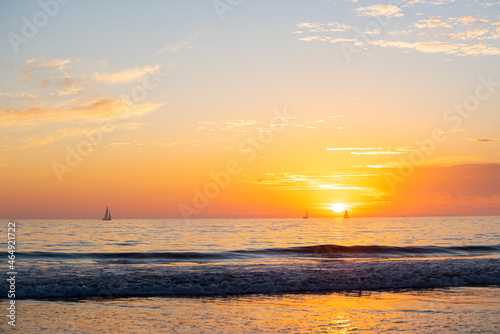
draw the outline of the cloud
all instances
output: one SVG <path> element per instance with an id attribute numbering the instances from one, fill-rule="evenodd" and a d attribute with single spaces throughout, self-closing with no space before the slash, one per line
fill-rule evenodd
<path id="1" fill-rule="evenodd" d="M 36 137 L 32 137 L 25 139 L 25 144 L 22 148 L 24 149 L 38 146 L 42 146 L 49 143 L 56 142 L 68 137 L 79 135 L 81 135 L 84 131 L 80 129 L 58 129 L 56 132 L 43 138 Z"/>
<path id="2" fill-rule="evenodd" d="M 458 129 L 446 131 L 442 130 L 436 131 L 440 134 L 447 134 L 451 133 L 460 132 L 465 130 L 465 128 L 460 128 Z"/>
<path id="3" fill-rule="evenodd" d="M 456 20 L 457 24 L 458 23 L 466 25 L 467 24 L 481 23 L 485 23 L 489 22 L 487 19 L 474 17 L 475 16 L 466 16 L 458 18 Z"/>
<path id="4" fill-rule="evenodd" d="M 71 107 L 63 108 L 30 107 L 22 109 L 0 109 L 0 127 L 20 127 L 24 126 L 37 127 L 47 124 L 53 124 L 53 123 L 82 121 L 94 123 L 106 119 L 129 118 L 135 116 L 144 115 L 157 109 L 163 104 L 149 103 L 133 103 L 120 97 L 115 98 L 107 97 L 100 97 Z"/>
<path id="5" fill-rule="evenodd" d="M 319 119 L 314 122 L 319 123 L 320 123 L 333 119 L 338 118 L 342 118 L 346 116 L 342 115 L 338 114 L 340 115 L 333 115 L 320 119 Z"/>
<path id="6" fill-rule="evenodd" d="M 391 47 L 403 49 L 413 49 L 423 53 L 439 53 L 452 54 L 458 56 L 468 56 L 473 55 L 477 56 L 494 55 L 500 55 L 500 49 L 496 47 L 480 43 L 472 45 L 464 44 L 435 41 L 429 42 L 413 42 L 415 43 L 400 41 L 396 41 L 377 40 L 369 42 L 370 44 L 382 47 Z"/>
<path id="7" fill-rule="evenodd" d="M 22 79 L 26 81 L 32 79 L 35 72 L 39 72 L 47 71 L 51 72 L 56 71 L 62 71 L 66 65 L 70 63 L 71 59 L 56 59 L 48 60 L 45 58 L 40 58 L 36 59 L 27 60 L 25 69 L 22 74 Z"/>
<path id="8" fill-rule="evenodd" d="M 346 47 L 352 47 L 358 53 L 368 54 L 370 44 L 382 47 L 398 48 L 406 52 L 411 49 L 423 53 L 447 54 L 457 56 L 491 56 L 500 54 L 500 47 L 495 44 L 486 44 L 487 41 L 500 39 L 500 23 L 495 16 L 488 17 L 489 12 L 483 15 L 472 15 L 453 17 L 444 17 L 436 15 L 431 15 L 427 18 L 417 17 L 421 18 L 409 23 L 405 26 L 399 26 L 397 30 L 390 30 L 391 26 L 385 27 L 377 27 L 366 24 L 363 29 L 339 22 L 304 22 L 296 25 L 302 30 L 297 37 L 298 41 L 312 42 L 324 42 L 341 45 L 343 53 Z M 378 5 L 369 6 L 352 9 L 355 15 L 373 17 L 379 16 L 394 17 L 402 16 L 401 8 L 393 5 Z M 405 1 L 403 6 L 414 5 L 436 5 L 455 2 L 452 0 L 417 0 L 415 1 Z M 374 36 L 382 36 L 384 28 L 388 28 L 386 32 L 387 38 L 379 38 L 374 41 Z M 469 6 L 480 6 L 477 0 Z"/>
<path id="9" fill-rule="evenodd" d="M 477 56 L 494 55 L 500 55 L 500 49 L 494 46 L 487 45 L 482 43 L 478 43 L 480 44 L 471 45 L 467 45 L 461 44 L 461 47 L 459 51 L 456 55 L 460 56 L 473 55 Z"/>
<path id="10" fill-rule="evenodd" d="M 319 36 L 309 36 L 305 37 L 299 38 L 300 41 L 310 41 L 317 40 L 321 37 Z"/>
<path id="11" fill-rule="evenodd" d="M 8 93 L 0 93 L 0 98 L 4 97 L 10 99 L 27 99 L 31 101 L 35 100 L 39 96 L 37 95 L 21 92 L 19 92 L 17 93 L 12 94 Z"/>
<path id="12" fill-rule="evenodd" d="M 423 19 L 413 23 L 413 26 L 419 29 L 425 29 L 423 28 L 431 29 L 446 28 L 450 28 L 454 27 L 448 22 L 442 21 L 440 16 L 436 16 L 428 19 Z"/>
<path id="13" fill-rule="evenodd" d="M 342 148 L 338 147 L 327 147 L 326 150 L 331 151 L 350 151 L 350 154 L 355 155 L 394 155 L 401 154 L 414 151 L 419 151 L 419 149 L 415 147 L 365 147 L 367 148 L 359 147 Z"/>
<path id="14" fill-rule="evenodd" d="M 321 26 L 321 24 L 320 23 L 312 22 L 303 22 L 305 23 L 301 23 L 297 24 L 297 27 L 302 28 L 316 29 L 316 28 Z"/>
<path id="15" fill-rule="evenodd" d="M 402 164 L 399 162 L 384 162 L 386 163 L 376 164 L 377 165 L 370 164 L 362 166 L 354 166 L 352 167 L 363 168 L 395 168 L 400 166 Z"/>
<path id="16" fill-rule="evenodd" d="M 28 60 L 20 70 L 19 81 L 12 86 L 20 85 L 30 89 L 29 93 L 22 91 L 0 93 L 0 127 L 5 132 L 17 133 L 9 139 L 9 146 L 0 141 L 0 146 L 3 150 L 18 151 L 62 141 L 81 134 L 102 125 L 101 121 L 112 122 L 105 128 L 131 130 L 136 129 L 143 125 L 132 120 L 161 108 L 161 103 L 133 102 L 127 94 L 131 94 L 130 90 L 124 92 L 120 83 L 138 81 L 145 75 L 160 70 L 160 65 L 137 67 L 118 72 L 106 71 L 107 61 L 88 62 L 77 59 L 54 59 L 39 58 Z M 110 92 L 109 85 L 114 85 L 122 91 L 117 91 L 111 96 L 107 96 L 100 91 L 103 86 L 97 83 L 107 83 L 106 89 Z"/>
<path id="17" fill-rule="evenodd" d="M 462 40 L 475 39 L 481 36 L 486 34 L 490 31 L 486 29 L 479 30 L 477 29 L 473 30 L 459 33 L 451 34 L 448 35 L 449 38 L 454 39 Z"/>
<path id="18" fill-rule="evenodd" d="M 360 179 L 370 178 L 376 174 L 359 171 L 329 171 L 325 172 L 290 173 L 266 173 L 263 178 L 256 180 L 250 182 L 258 184 L 270 189 L 277 190 L 299 191 L 308 190 L 323 191 L 327 190 L 352 191 L 361 192 L 361 194 L 371 196 L 379 196 L 380 192 L 370 187 L 359 187 Z"/>
<path id="19" fill-rule="evenodd" d="M 118 83 L 124 83 L 141 80 L 146 74 L 156 72 L 160 69 L 159 65 L 152 66 L 138 67 L 132 69 L 128 69 L 120 72 L 108 72 L 102 73 L 94 72 L 92 76 L 94 80 L 101 81 L 109 84 Z"/>
<path id="20" fill-rule="evenodd" d="M 416 4 L 421 5 L 427 4 L 434 5 L 442 5 L 451 3 L 456 1 L 458 0 L 402 0 L 406 2 L 407 3 L 403 6 L 406 7 L 412 6 Z"/>
<path id="21" fill-rule="evenodd" d="M 329 42 L 334 43 L 351 43 L 355 45 L 360 45 L 364 44 L 360 41 L 356 39 L 344 38 L 335 38 L 337 39 L 333 39 L 329 40 Z"/>
<path id="22" fill-rule="evenodd" d="M 353 27 L 344 23 L 336 22 L 319 23 L 317 22 L 305 22 L 295 25 L 302 29 L 307 30 L 312 33 L 316 33 L 323 32 L 327 33 L 336 32 L 342 32 L 353 29 Z M 297 33 L 303 33 L 303 31 L 293 31 L 292 34 Z"/>
<path id="23" fill-rule="evenodd" d="M 404 16 L 399 7 L 391 5 L 382 5 L 378 4 L 380 5 L 375 5 L 354 9 L 355 13 L 359 16 L 367 16 L 372 17 L 376 16 L 395 17 L 400 17 Z"/>
<path id="24" fill-rule="evenodd" d="M 257 125 L 259 123 L 255 120 L 226 120 L 228 121 L 218 122 L 218 123 L 211 121 L 204 121 L 198 122 L 196 130 L 220 131 L 230 130 L 230 129 L 246 127 Z"/>
<path id="25" fill-rule="evenodd" d="M 105 148 L 115 149 L 120 148 L 132 146 L 139 147 L 161 147 L 166 148 L 174 146 L 189 144 L 185 141 L 162 140 L 147 141 L 146 142 L 135 139 L 130 139 L 126 141 L 113 142 L 105 146 Z"/>
<path id="26" fill-rule="evenodd" d="M 469 140 L 481 143 L 495 143 L 500 142 L 500 140 L 489 139 L 485 138 L 470 138 Z"/>
<path id="27" fill-rule="evenodd" d="M 393 36 L 397 35 L 410 36 L 413 32 L 414 31 L 410 29 L 408 30 L 400 30 L 388 31 L 388 35 Z"/>
<path id="28" fill-rule="evenodd" d="M 164 47 L 157 52 L 158 54 L 162 54 L 166 52 L 167 51 L 174 53 L 182 49 L 187 48 L 194 48 L 191 43 L 201 35 L 201 32 L 198 32 L 194 34 L 189 36 L 182 40 L 174 44 L 164 46 Z"/>
<path id="29" fill-rule="evenodd" d="M 39 74 L 36 79 L 40 80 L 40 87 L 44 89 L 51 87 L 64 89 L 56 93 L 51 93 L 56 96 L 71 95 L 81 92 L 81 87 L 84 83 L 88 83 L 93 80 L 109 84 L 122 83 L 126 83 L 141 80 L 147 73 L 156 72 L 160 69 L 160 65 L 147 66 L 131 68 L 116 72 L 103 72 L 102 69 L 107 67 L 107 61 L 100 61 L 93 63 L 84 62 L 80 59 L 53 59 L 39 58 L 28 60 L 25 64 L 25 68 L 21 77 L 23 81 L 27 81 L 35 79 L 35 75 Z M 88 73 L 90 68 L 95 69 L 90 76 Z"/>
<path id="30" fill-rule="evenodd" d="M 358 152 L 352 151 L 354 152 L 350 152 L 350 154 L 357 155 L 394 155 L 403 153 L 404 152 L 392 151 L 368 151 Z"/>

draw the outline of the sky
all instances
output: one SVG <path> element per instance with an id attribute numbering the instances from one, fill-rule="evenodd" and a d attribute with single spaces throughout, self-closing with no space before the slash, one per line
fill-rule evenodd
<path id="1" fill-rule="evenodd" d="M 398 1 L 338 0 L 265 1 L 261 0 L 169 1 L 0 1 L 0 218 L 101 218 L 108 204 L 115 218 L 300 217 L 308 210 L 310 217 L 338 217 L 332 207 L 346 209 L 354 216 L 500 215 L 500 0 L 402 0 Z"/>

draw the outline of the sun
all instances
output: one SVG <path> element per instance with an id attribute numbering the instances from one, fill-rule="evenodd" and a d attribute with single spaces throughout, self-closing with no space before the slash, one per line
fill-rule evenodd
<path id="1" fill-rule="evenodd" d="M 331 208 L 334 212 L 338 213 L 342 212 L 346 209 L 344 205 L 342 204 L 332 204 Z"/>

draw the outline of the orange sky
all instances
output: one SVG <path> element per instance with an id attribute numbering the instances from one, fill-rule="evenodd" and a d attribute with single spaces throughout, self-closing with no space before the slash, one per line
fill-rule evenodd
<path id="1" fill-rule="evenodd" d="M 500 5 L 486 9 L 478 3 L 456 5 L 452 0 L 438 3 L 403 1 L 398 5 L 361 5 L 355 2 L 300 2 L 295 5 L 251 3 L 221 14 L 208 5 L 193 8 L 185 4 L 156 3 L 151 8 L 139 2 L 123 4 L 111 1 L 104 3 L 73 2 L 63 6 L 48 22 L 27 38 L 22 19 L 44 10 L 35 2 L 1 2 L 0 7 L 0 63 L 3 67 L 0 87 L 0 218 L 100 218 L 108 204 L 115 218 L 292 217 L 301 217 L 307 209 L 312 217 L 340 216 L 330 208 L 337 203 L 347 207 L 351 216 L 464 215 L 500 214 L 500 115 L 497 110 L 500 103 Z"/>

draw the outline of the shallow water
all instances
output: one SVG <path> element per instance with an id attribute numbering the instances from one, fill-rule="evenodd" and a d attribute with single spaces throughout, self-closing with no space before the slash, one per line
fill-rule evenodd
<path id="1" fill-rule="evenodd" d="M 22 302 L 19 311 L 19 331 L 25 333 L 59 333 L 66 331 L 73 333 L 128 333 L 135 332 L 166 333 L 356 333 L 500 333 L 500 316 L 499 312 L 500 288 L 457 288 L 392 292 L 386 291 L 368 291 L 355 293 L 259 295 L 228 297 L 179 298 L 134 298 L 72 302 L 27 300 Z"/>

